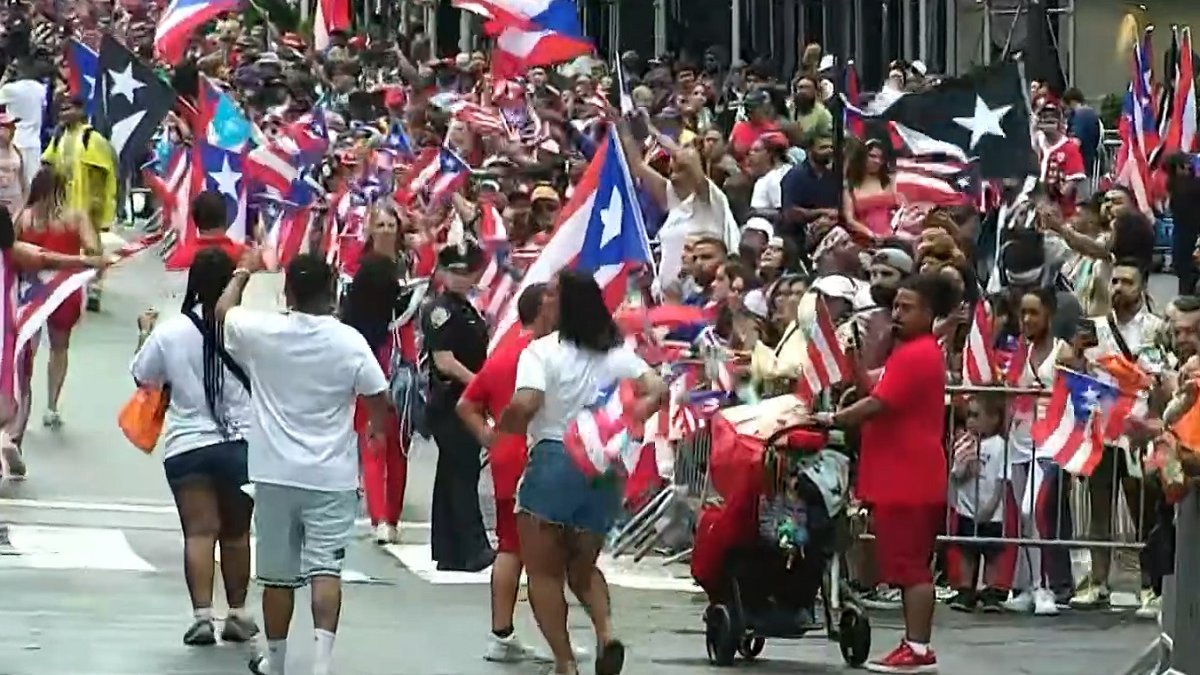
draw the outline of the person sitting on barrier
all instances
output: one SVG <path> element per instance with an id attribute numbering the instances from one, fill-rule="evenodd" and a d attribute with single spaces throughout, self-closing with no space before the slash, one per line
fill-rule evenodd
<path id="1" fill-rule="evenodd" d="M 1164 321 L 1153 313 L 1146 304 L 1146 270 L 1141 260 L 1123 259 L 1114 263 L 1111 281 L 1112 312 L 1104 316 L 1093 318 L 1098 344 L 1085 355 L 1091 363 L 1104 356 L 1123 356 L 1151 375 L 1159 375 L 1163 369 L 1165 360 L 1156 336 L 1166 328 Z M 1092 473 L 1087 485 L 1091 512 L 1089 536 L 1094 540 L 1113 541 L 1114 525 L 1119 519 L 1119 514 L 1114 513 L 1115 493 L 1118 485 L 1124 494 L 1139 541 L 1143 542 L 1154 526 L 1163 494 L 1155 477 L 1145 477 L 1133 445 L 1123 435 L 1115 445 L 1107 447 L 1102 460 Z M 1072 607 L 1089 608 L 1108 606 L 1110 595 L 1108 583 L 1112 556 L 1111 548 L 1096 547 L 1091 550 L 1091 572 L 1071 601 Z M 1141 575 L 1138 617 L 1150 619 L 1157 617 L 1160 604 L 1161 577 L 1155 574 L 1146 549 L 1138 556 Z"/>
<path id="2" fill-rule="evenodd" d="M 1005 400 L 1002 394 L 979 394 L 970 399 L 967 420 L 967 431 L 955 444 L 950 478 L 953 492 L 953 505 L 957 518 L 951 522 L 957 537 L 1003 538 L 1003 523 L 1004 511 L 1001 506 L 1007 493 L 1005 439 L 1002 432 L 1005 415 Z M 993 543 L 956 543 L 950 547 L 948 556 L 952 570 L 957 562 L 955 583 L 958 592 L 948 603 L 952 609 L 971 612 L 981 605 L 985 612 L 1000 612 L 1012 578 L 1005 568 L 1010 568 L 1014 561 L 1015 548 Z M 984 589 L 978 590 L 980 559 L 983 563 Z"/>
<path id="3" fill-rule="evenodd" d="M 934 320 L 952 312 L 959 301 L 949 280 L 941 274 L 921 274 L 905 280 L 896 294 L 892 312 L 893 326 L 898 342 L 886 362 L 883 375 L 867 397 L 834 413 L 818 413 L 812 418 L 816 424 L 861 428 L 860 459 L 856 488 L 858 496 L 870 507 L 880 581 L 902 588 L 905 636 L 900 645 L 882 659 L 867 664 L 871 672 L 901 673 L 937 671 L 937 658 L 930 646 L 936 598 L 931 569 L 937 538 L 944 525 L 948 490 L 946 457 L 943 446 L 946 382 L 942 351 L 932 333 Z"/>
<path id="4" fill-rule="evenodd" d="M 1012 398 L 1009 433 L 1007 445 L 1014 509 L 1019 517 L 1010 520 L 1020 523 L 1019 534 L 1023 539 L 1058 539 L 1071 529 L 1062 471 L 1041 448 L 1035 447 L 1031 433 L 1034 422 L 1047 414 L 1048 398 L 1018 395 Z M 1056 338 L 1051 329 L 1058 306 L 1056 293 L 1050 288 L 1036 288 L 1023 294 L 1019 302 L 1020 345 L 1009 366 L 1019 370 L 1007 380 L 1020 388 L 1051 389 L 1060 357 L 1067 345 L 1064 341 Z M 1004 606 L 1010 611 L 1047 616 L 1058 614 L 1056 591 L 1068 595 L 1073 589 L 1069 552 L 1062 547 L 1022 547 L 1018 557 L 1015 588 L 1020 589 Z M 1010 529 L 1006 532 L 1010 536 L 1019 533 Z"/>

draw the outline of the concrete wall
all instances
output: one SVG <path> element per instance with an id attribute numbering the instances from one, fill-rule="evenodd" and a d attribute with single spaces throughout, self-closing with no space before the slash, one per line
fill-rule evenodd
<path id="1" fill-rule="evenodd" d="M 1160 77 L 1163 54 L 1170 43 L 1170 28 L 1172 24 L 1191 25 L 1196 33 L 1194 40 L 1200 41 L 1200 0 L 1144 0 L 1145 12 L 1138 8 L 1138 3 L 1121 0 L 1075 0 L 1073 41 L 1065 24 L 1060 30 L 1065 54 L 1064 67 L 1069 77 L 1073 74 L 1073 81 L 1088 97 L 1099 98 L 1111 93 L 1124 91 L 1129 81 L 1128 52 L 1118 51 L 1118 44 L 1123 18 L 1132 11 L 1142 26 L 1153 24 L 1159 28 L 1155 36 L 1156 72 Z M 957 29 L 957 64 L 961 73 L 979 62 L 982 54 L 984 17 L 983 3 L 973 0 L 950 0 L 956 3 Z"/>

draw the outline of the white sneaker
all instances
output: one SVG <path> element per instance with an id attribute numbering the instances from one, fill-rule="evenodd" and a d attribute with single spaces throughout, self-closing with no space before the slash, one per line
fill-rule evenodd
<path id="1" fill-rule="evenodd" d="M 490 662 L 507 663 L 517 663 L 530 658 L 531 654 L 529 649 L 516 636 L 515 632 L 503 638 L 489 631 L 487 648 L 483 659 Z"/>
<path id="2" fill-rule="evenodd" d="M 398 542 L 398 532 L 395 526 L 385 523 L 381 523 L 376 526 L 374 536 L 375 544 L 384 545 Z"/>
<path id="3" fill-rule="evenodd" d="M 1040 588 L 1033 592 L 1034 607 L 1033 612 L 1035 616 L 1057 616 L 1059 612 L 1054 593 L 1048 589 Z"/>
<path id="4" fill-rule="evenodd" d="M 1134 613 L 1137 618 L 1149 620 L 1154 620 L 1159 617 L 1161 609 L 1161 597 L 1155 595 L 1153 591 L 1149 589 L 1143 589 L 1140 593 L 1139 598 L 1140 602 L 1139 607 Z"/>
<path id="5" fill-rule="evenodd" d="M 1070 604 L 1072 608 L 1089 609 L 1109 606 L 1110 600 L 1110 591 L 1106 584 L 1097 584 L 1091 583 L 1081 588 L 1070 600 Z"/>
<path id="6" fill-rule="evenodd" d="M 1005 610 L 1016 613 L 1028 613 L 1034 610 L 1035 599 L 1033 593 L 1029 591 L 1021 591 L 1013 596 L 1002 604 Z"/>

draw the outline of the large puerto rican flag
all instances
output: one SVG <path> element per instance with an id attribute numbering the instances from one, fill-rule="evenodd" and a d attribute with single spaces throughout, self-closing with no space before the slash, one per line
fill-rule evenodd
<path id="1" fill-rule="evenodd" d="M 627 161 L 621 149 L 615 130 L 610 128 L 605 142 L 601 145 L 563 210 L 552 237 L 527 271 L 504 311 L 493 335 L 489 350 L 519 333 L 516 300 L 528 285 L 548 282 L 562 269 L 573 268 L 591 271 L 603 291 L 607 307 L 614 312 L 625 299 L 630 271 L 652 263 L 647 232 L 638 203 Z"/>
<path id="2" fill-rule="evenodd" d="M 177 64 L 183 57 L 193 34 L 197 29 L 225 12 L 237 11 L 241 5 L 241 0 L 172 0 L 160 17 L 156 27 L 154 42 L 156 56 L 171 65 Z"/>
<path id="3" fill-rule="evenodd" d="M 542 66 L 563 62 L 592 52 L 594 48 L 590 40 L 585 37 L 579 23 L 576 5 L 572 0 L 451 0 L 454 7 L 481 15 L 490 20 L 484 29 L 495 39 L 492 61 L 493 74 L 499 77 L 506 77 L 520 73 L 533 66 Z"/>

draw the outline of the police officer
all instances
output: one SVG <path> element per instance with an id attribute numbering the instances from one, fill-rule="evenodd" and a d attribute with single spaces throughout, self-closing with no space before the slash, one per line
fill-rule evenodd
<path id="1" fill-rule="evenodd" d="M 438 256 L 438 275 L 444 290 L 431 300 L 422 318 L 423 349 L 428 358 L 430 389 L 426 413 L 428 426 L 438 446 L 438 457 L 432 503 L 432 556 L 439 570 L 477 572 L 491 565 L 495 555 L 486 538 L 478 495 L 478 484 L 481 472 L 481 445 L 456 414 L 455 407 L 465 388 L 486 359 L 488 338 L 486 322 L 466 297 L 483 262 L 482 250 L 468 239 L 460 245 L 443 247 Z"/>

